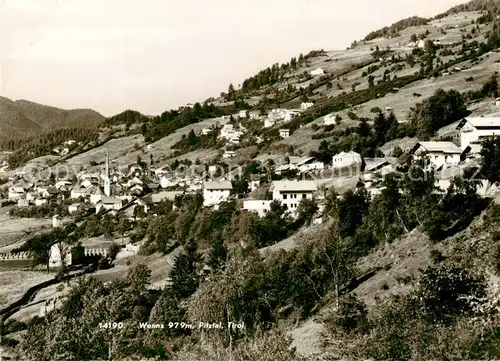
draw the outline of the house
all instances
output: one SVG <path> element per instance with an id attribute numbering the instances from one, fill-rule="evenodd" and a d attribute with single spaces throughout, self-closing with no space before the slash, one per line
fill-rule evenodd
<path id="1" fill-rule="evenodd" d="M 256 212 L 260 217 L 264 217 L 270 210 L 271 208 L 270 206 L 272 202 L 271 200 L 244 200 L 243 203 L 243 209 L 248 211 L 251 212 Z"/>
<path id="2" fill-rule="evenodd" d="M 70 198 L 73 199 L 78 199 L 78 198 L 87 196 L 89 192 L 88 191 L 86 188 L 81 187 L 77 187 L 77 188 L 72 189 L 70 193 Z"/>
<path id="3" fill-rule="evenodd" d="M 129 217 L 127 218 L 132 218 L 136 216 L 138 209 L 142 210 L 143 214 L 146 214 L 148 212 L 149 208 L 148 204 L 140 198 L 136 198 L 118 210 L 119 212 L 124 213 Z"/>
<path id="4" fill-rule="evenodd" d="M 71 248 L 67 247 L 63 247 L 59 244 L 55 244 L 50 248 L 49 265 L 50 268 L 58 268 L 63 266 L 63 265 L 67 266 L 72 264 L 72 255 Z"/>
<path id="5" fill-rule="evenodd" d="M 333 155 L 332 163 L 332 167 L 335 168 L 341 168 L 350 166 L 357 165 L 361 166 L 362 162 L 362 158 L 360 154 L 352 151 L 348 151 L 350 152 L 342 152 L 334 156 Z"/>
<path id="6" fill-rule="evenodd" d="M 241 110 L 238 115 L 239 118 L 246 118 L 248 114 L 249 113 L 245 110 Z"/>
<path id="7" fill-rule="evenodd" d="M 460 131 L 460 139 L 461 149 L 464 150 L 468 145 L 473 144 L 481 143 L 483 140 L 490 139 L 500 136 L 500 117 L 466 117 L 460 121 L 456 129 Z"/>
<path id="8" fill-rule="evenodd" d="M 222 158 L 227 159 L 232 158 L 236 156 L 236 152 L 234 151 L 225 151 L 223 155 L 222 154 Z"/>
<path id="9" fill-rule="evenodd" d="M 212 129 L 210 128 L 204 128 L 201 130 L 201 134 L 203 135 L 207 135 L 211 133 L 212 131 Z"/>
<path id="10" fill-rule="evenodd" d="M 82 208 L 82 203 L 74 203 L 68 206 L 68 212 L 71 214 L 73 214 L 81 212 Z"/>
<path id="11" fill-rule="evenodd" d="M 297 209 L 299 204 L 302 199 L 312 199 L 314 193 L 318 190 L 316 181 L 309 180 L 295 181 L 283 180 L 285 181 L 274 181 L 271 187 L 273 190 L 273 200 L 279 201 L 288 208 L 291 212 L 295 212 Z"/>
<path id="12" fill-rule="evenodd" d="M 54 228 L 58 228 L 62 226 L 62 221 L 61 216 L 60 216 L 57 214 L 52 217 L 53 227 Z"/>
<path id="13" fill-rule="evenodd" d="M 304 102 L 302 103 L 301 104 L 300 109 L 303 110 L 303 111 L 308 109 L 314 106 L 315 105 L 311 102 Z"/>
<path id="14" fill-rule="evenodd" d="M 365 165 L 363 179 L 366 181 L 370 181 L 375 173 L 379 174 L 383 176 L 394 171 L 395 169 L 395 165 L 397 162 L 397 158 L 365 158 L 364 161 Z"/>
<path id="15" fill-rule="evenodd" d="M 101 198 L 101 199 L 95 206 L 96 210 L 96 214 L 98 214 L 102 209 L 107 210 L 119 210 L 122 208 L 123 204 L 123 200 L 122 199 L 115 197 L 111 197 L 105 196 Z"/>
<path id="16" fill-rule="evenodd" d="M 333 114 L 329 114 L 323 118 L 323 121 L 324 125 L 335 125 L 336 123 L 336 116 Z"/>
<path id="17" fill-rule="evenodd" d="M 289 138 L 290 136 L 290 130 L 288 129 L 280 129 L 279 132 L 280 137 L 284 139 Z"/>
<path id="18" fill-rule="evenodd" d="M 313 76 L 320 76 L 325 74 L 324 70 L 322 68 L 318 68 L 314 70 L 309 73 Z"/>
<path id="19" fill-rule="evenodd" d="M 47 203 L 49 202 L 45 199 L 35 199 L 34 202 L 35 206 L 40 206 Z"/>
<path id="20" fill-rule="evenodd" d="M 316 158 L 312 157 L 308 157 L 298 161 L 295 165 L 299 172 L 304 173 L 314 170 L 323 170 L 324 168 L 324 163 L 317 160 Z"/>
<path id="21" fill-rule="evenodd" d="M 90 203 L 94 205 L 96 205 L 104 196 L 103 192 L 102 191 L 99 187 L 95 186 L 90 190 Z"/>
<path id="22" fill-rule="evenodd" d="M 24 197 L 25 193 L 25 189 L 23 187 L 17 186 L 12 186 L 14 187 L 10 187 L 8 193 L 8 199 L 11 201 L 15 201 L 22 197 Z"/>
<path id="23" fill-rule="evenodd" d="M 446 164 L 449 165 L 456 165 L 460 163 L 461 159 L 462 152 L 458 146 L 451 142 L 441 142 L 429 141 L 427 142 L 418 142 L 409 152 L 415 159 L 419 159 L 426 156 L 434 167 L 439 168 Z"/>
<path id="24" fill-rule="evenodd" d="M 260 185 L 260 175 L 256 174 L 251 174 L 250 176 L 249 187 L 250 191 L 253 191 L 257 189 Z"/>
<path id="25" fill-rule="evenodd" d="M 184 193 L 181 191 L 161 191 L 161 192 L 153 194 L 152 197 L 152 202 L 156 204 L 162 202 L 160 201 L 167 200 L 174 201 L 176 197 L 181 195 Z"/>
<path id="26" fill-rule="evenodd" d="M 20 198 L 17 201 L 17 207 L 22 208 L 24 207 L 28 207 L 30 205 L 30 201 L 28 199 Z"/>
<path id="27" fill-rule="evenodd" d="M 230 193 L 232 189 L 232 185 L 230 181 L 208 181 L 203 183 L 203 195 L 204 201 L 203 206 L 211 206 L 220 204 L 220 203 L 228 200 L 230 196 Z"/>

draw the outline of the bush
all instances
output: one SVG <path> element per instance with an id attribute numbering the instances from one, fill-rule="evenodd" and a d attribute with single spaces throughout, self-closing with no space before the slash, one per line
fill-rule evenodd
<path id="1" fill-rule="evenodd" d="M 381 112 L 382 110 L 378 107 L 374 107 L 370 109 L 370 112 L 373 113 L 377 114 Z"/>
<path id="2" fill-rule="evenodd" d="M 339 308 L 329 316 L 327 322 L 331 328 L 333 325 L 335 333 L 335 327 L 346 333 L 360 332 L 362 333 L 366 332 L 369 328 L 368 312 L 364 303 L 353 294 L 349 294 L 342 297 L 339 301 Z"/>
<path id="3" fill-rule="evenodd" d="M 359 118 L 354 112 L 350 111 L 347 114 L 348 117 L 352 120 L 358 120 Z"/>
<path id="4" fill-rule="evenodd" d="M 484 297 L 485 293 L 485 283 L 482 277 L 472 275 L 466 269 L 455 266 L 440 266 L 427 269 L 422 274 L 419 284 L 418 296 L 422 302 L 421 309 L 424 318 L 431 322 L 436 323 L 447 322 L 452 320 L 457 316 L 463 315 L 468 313 L 472 310 L 469 298 L 477 298 Z"/>

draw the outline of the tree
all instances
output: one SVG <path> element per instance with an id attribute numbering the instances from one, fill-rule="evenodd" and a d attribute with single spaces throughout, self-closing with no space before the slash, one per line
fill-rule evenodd
<path id="1" fill-rule="evenodd" d="M 427 139 L 435 133 L 439 129 L 444 126 L 448 125 L 462 118 L 468 114 L 467 106 L 463 97 L 458 91 L 454 90 L 445 91 L 439 88 L 430 98 L 423 102 L 418 104 L 412 112 L 411 119 L 411 125 L 416 129 L 418 137 L 423 139 Z"/>
<path id="2" fill-rule="evenodd" d="M 336 314 L 333 321 L 336 326 L 341 328 L 341 330 L 347 333 L 358 332 L 363 332 L 367 330 L 369 325 L 368 316 L 368 312 L 365 304 L 354 295 L 353 294 L 349 294 L 341 298 L 338 310 L 336 310 Z"/>
<path id="3" fill-rule="evenodd" d="M 227 260 L 228 256 L 228 250 L 224 243 L 221 232 L 217 232 L 214 236 L 212 240 L 212 246 L 209 257 L 208 265 L 213 271 L 223 268 Z"/>
<path id="4" fill-rule="evenodd" d="M 369 204 L 369 196 L 366 189 L 362 188 L 355 191 L 349 190 L 344 194 L 343 198 L 338 200 L 335 209 L 335 213 L 339 220 L 339 229 L 341 236 L 345 237 L 354 235 L 358 227 L 362 224 L 364 215 L 367 213 Z"/>
<path id="5" fill-rule="evenodd" d="M 483 278 L 470 274 L 467 269 L 456 266 L 439 266 L 426 269 L 422 274 L 419 284 L 418 296 L 421 300 L 421 311 L 426 319 L 434 323 L 447 322 L 451 320 L 455 317 L 471 311 L 470 297 L 479 298 L 484 297 L 485 293 L 485 283 Z"/>
<path id="6" fill-rule="evenodd" d="M 481 91 L 484 97 L 485 96 L 498 97 L 499 93 L 498 86 L 497 74 L 495 72 L 491 77 L 489 81 L 486 82 L 483 86 Z"/>
<path id="7" fill-rule="evenodd" d="M 410 40 L 415 43 L 416 42 L 418 41 L 418 38 L 416 34 L 414 32 L 411 36 Z"/>
<path id="8" fill-rule="evenodd" d="M 482 148 L 480 152 L 482 157 L 481 174 L 484 177 L 490 182 L 495 183 L 500 181 L 500 139 L 496 139 L 492 140 L 487 140 L 482 143 Z"/>
<path id="9" fill-rule="evenodd" d="M 365 118 L 361 119 L 357 128 L 356 131 L 361 137 L 369 137 L 371 133 L 371 128 L 369 124 L 367 122 Z"/>
<path id="10" fill-rule="evenodd" d="M 232 182 L 231 181 L 232 185 L 231 193 L 234 194 L 239 195 L 237 196 L 242 197 L 249 192 L 249 186 L 248 181 L 247 181 L 241 177 L 241 178 L 237 175 L 233 181 Z"/>
<path id="11" fill-rule="evenodd" d="M 195 292 L 198 286 L 199 281 L 199 277 L 197 273 L 197 265 L 200 261 L 200 257 L 197 253 L 197 246 L 195 240 L 191 239 L 187 244 L 184 251 L 176 257 L 173 268 L 170 273 L 171 283 L 172 281 L 171 289 L 172 293 L 179 299 L 185 299 Z"/>
<path id="12" fill-rule="evenodd" d="M 370 88 L 374 87 L 374 81 L 375 77 L 373 75 L 369 75 L 367 79 L 368 79 L 368 87 Z"/>
<path id="13" fill-rule="evenodd" d="M 392 156 L 398 158 L 403 154 L 403 150 L 402 149 L 400 146 L 396 146 L 393 148 L 392 155 Z"/>
<path id="14" fill-rule="evenodd" d="M 227 98 L 229 99 L 233 99 L 235 91 L 233 84 L 231 83 L 228 88 Z"/>
<path id="15" fill-rule="evenodd" d="M 302 199 L 299 204 L 298 209 L 297 207 L 298 219 L 299 219 L 303 221 L 309 226 L 311 223 L 315 213 L 318 211 L 318 207 L 316 201 L 313 199 Z"/>

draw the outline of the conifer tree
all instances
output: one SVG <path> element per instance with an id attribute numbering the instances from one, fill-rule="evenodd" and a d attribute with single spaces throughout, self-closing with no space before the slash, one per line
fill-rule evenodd
<path id="1" fill-rule="evenodd" d="M 175 260 L 174 266 L 170 273 L 170 277 L 172 282 L 171 288 L 172 292 L 177 298 L 184 299 L 188 297 L 196 291 L 199 283 L 199 277 L 196 271 L 197 264 L 200 260 L 199 256 L 197 253 L 197 246 L 195 240 L 192 239 L 186 244 L 184 252 L 177 256 Z"/>
<path id="2" fill-rule="evenodd" d="M 228 255 L 228 250 L 224 243 L 224 241 L 220 232 L 218 232 L 214 237 L 212 241 L 212 248 L 210 252 L 209 258 L 208 265 L 214 271 L 224 267 L 225 262 L 227 261 Z"/>

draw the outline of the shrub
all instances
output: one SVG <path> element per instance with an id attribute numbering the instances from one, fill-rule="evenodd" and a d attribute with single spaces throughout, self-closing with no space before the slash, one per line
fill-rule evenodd
<path id="1" fill-rule="evenodd" d="M 370 112 L 373 113 L 377 114 L 381 112 L 382 110 L 378 107 L 374 107 L 370 109 Z"/>
<path id="2" fill-rule="evenodd" d="M 454 317 L 468 313 L 471 311 L 470 297 L 478 298 L 483 297 L 485 293 L 485 283 L 482 277 L 472 275 L 466 269 L 455 266 L 440 266 L 427 269 L 422 274 L 419 284 L 418 296 L 422 302 L 421 307 L 421 311 L 424 317 L 431 322 L 446 322 L 452 320 Z"/>
<path id="3" fill-rule="evenodd" d="M 347 114 L 348 117 L 352 120 L 358 120 L 359 118 L 354 112 L 350 111 Z"/>

